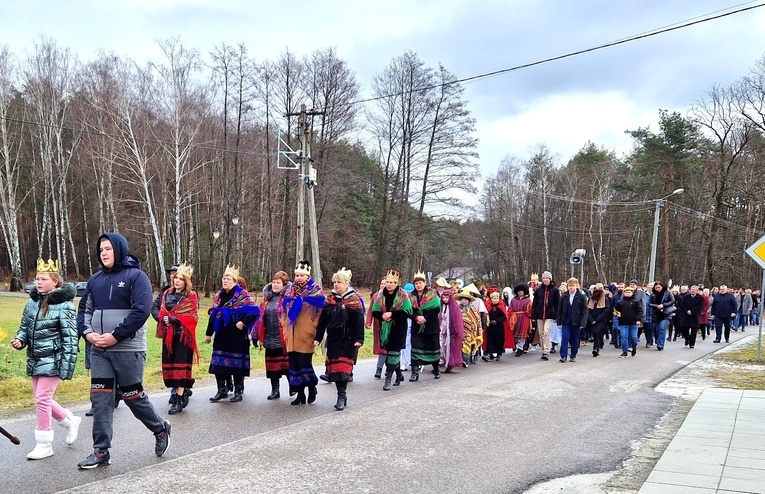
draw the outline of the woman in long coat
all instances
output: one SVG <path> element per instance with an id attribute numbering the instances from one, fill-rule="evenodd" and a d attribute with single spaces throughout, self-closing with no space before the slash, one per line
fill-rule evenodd
<path id="1" fill-rule="evenodd" d="M 529 289 L 527 284 L 520 284 L 515 286 L 514 293 L 515 295 L 511 302 L 508 312 L 509 324 L 513 331 L 513 336 L 516 347 L 516 357 L 521 357 L 524 353 L 523 349 L 531 327 L 531 313 L 532 301 L 529 295 Z"/>
<path id="2" fill-rule="evenodd" d="M 489 321 L 488 327 L 486 331 L 485 347 L 485 353 L 481 359 L 485 361 L 495 360 L 500 361 L 502 353 L 505 353 L 505 334 L 507 319 L 507 309 L 504 303 L 501 299 L 500 293 L 496 287 L 490 287 L 487 291 L 489 295 L 488 311 Z"/>
<path id="3" fill-rule="evenodd" d="M 326 365 L 329 381 L 335 383 L 337 391 L 337 401 L 335 407 L 338 411 L 342 411 L 347 405 L 347 384 L 353 380 L 353 369 L 358 353 L 358 348 L 362 346 L 364 341 L 364 308 L 362 299 L 359 295 L 350 285 L 352 271 L 342 268 L 332 276 L 333 290 L 327 297 L 318 324 L 314 345 L 319 345 L 326 331 Z"/>
<path id="4" fill-rule="evenodd" d="M 445 366 L 446 372 L 451 372 L 454 367 L 461 365 L 462 361 L 462 350 L 464 334 L 464 325 L 460 306 L 451 290 L 446 290 L 441 293 L 440 299 L 441 301 L 441 307 L 439 315 L 440 329 L 441 363 Z M 440 372 L 434 372 L 437 380 L 440 376 Z"/>
<path id="5" fill-rule="evenodd" d="M 439 317 L 441 302 L 435 290 L 426 286 L 426 278 L 423 272 L 416 272 L 413 279 L 414 290 L 410 295 L 413 308 L 412 316 L 411 339 L 412 350 L 411 355 L 412 372 L 409 381 L 413 382 L 418 381 L 420 371 L 423 366 L 430 365 L 434 371 L 438 371 L 439 362 L 441 351 L 439 337 L 440 330 Z"/>
<path id="6" fill-rule="evenodd" d="M 380 337 L 381 347 L 387 351 L 386 368 L 386 375 L 383 390 L 387 391 L 391 389 L 391 385 L 398 386 L 404 379 L 400 366 L 401 350 L 405 348 L 409 318 L 412 312 L 412 306 L 408 295 L 399 284 L 401 274 L 396 270 L 390 270 L 386 276 L 386 287 L 379 292 L 378 299 L 372 306 L 373 317 L 381 323 Z M 395 384 L 390 382 L 395 371 L 396 377 Z"/>
<path id="7" fill-rule="evenodd" d="M 604 287 L 602 283 L 597 283 L 594 288 L 588 303 L 588 322 L 587 331 L 592 335 L 594 340 L 592 353 L 593 357 L 599 356 L 599 351 L 603 349 L 604 345 L 604 335 L 608 329 L 608 321 L 613 319 L 613 313 L 611 305 L 611 298 L 607 296 Z"/>
<path id="8" fill-rule="evenodd" d="M 289 363 L 284 336 L 281 301 L 284 293 L 290 289 L 292 285 L 286 272 L 278 270 L 274 275 L 271 282 L 266 285 L 263 290 L 263 302 L 260 308 L 261 315 L 255 328 L 250 336 L 253 344 L 258 343 L 261 349 L 265 347 L 265 358 L 266 376 L 271 382 L 271 392 L 266 399 L 271 400 L 280 399 L 280 377 L 289 375 Z"/>
<path id="9" fill-rule="evenodd" d="M 373 313 L 371 309 L 366 312 L 366 328 L 371 328 L 373 336 L 373 354 L 378 356 L 376 370 L 374 377 L 376 379 L 380 379 L 382 374 L 383 368 L 387 358 L 387 351 L 380 346 L 380 332 L 381 322 L 373 317 Z M 387 284 L 386 278 L 382 278 L 377 292 L 372 293 L 371 296 L 369 307 L 373 307 L 375 302 L 379 300 L 379 293 L 385 288 Z"/>
<path id="10" fill-rule="evenodd" d="M 158 322 L 157 337 L 163 340 L 162 353 L 162 373 L 165 386 L 175 390 L 171 395 L 171 407 L 168 414 L 176 414 L 182 412 L 188 405 L 195 379 L 192 372 L 193 364 L 200 362 L 196 336 L 199 306 L 198 296 L 191 283 L 193 267 L 184 263 L 178 267 L 173 277 L 171 286 L 162 293 L 159 308 L 156 317 Z"/>
<path id="11" fill-rule="evenodd" d="M 217 402 L 228 396 L 227 379 L 233 378 L 234 388 L 234 395 L 229 401 L 234 402 L 241 402 L 244 389 L 244 378 L 250 375 L 249 335 L 259 315 L 259 309 L 246 289 L 239 285 L 239 269 L 228 265 L 222 277 L 222 288 L 214 295 L 213 304 L 208 313 L 209 319 L 205 341 L 208 345 L 213 340 L 213 350 L 208 371 L 216 376 L 217 392 L 209 401 Z"/>

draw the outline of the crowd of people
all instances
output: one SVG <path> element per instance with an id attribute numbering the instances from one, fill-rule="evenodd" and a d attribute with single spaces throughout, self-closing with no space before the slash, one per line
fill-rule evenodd
<path id="1" fill-rule="evenodd" d="M 463 281 L 440 278 L 431 284 L 423 272 L 415 273 L 411 282 L 403 285 L 399 271 L 389 269 L 367 303 L 352 286 L 352 272 L 344 267 L 332 275 L 332 288 L 327 294 L 312 277 L 310 262 L 300 261 L 292 274 L 278 270 L 263 289 L 261 302 L 250 293 L 236 266 L 227 265 L 209 311 L 204 343 L 213 345 L 208 371 L 216 377 L 216 391 L 209 401 L 241 402 L 251 366 L 250 346 L 264 354 L 266 377 L 272 385 L 267 400 L 281 399 L 281 378 L 286 376 L 292 406 L 315 403 L 320 379 L 335 385 L 337 397 L 335 408 L 340 412 L 348 406 L 348 384 L 352 382 L 359 348 L 365 344 L 365 328 L 372 331 L 372 351 L 378 357 L 374 378 L 383 380 L 383 392 L 401 385 L 410 370 L 408 382 L 417 382 L 428 369 L 432 379 L 483 362 L 500 362 L 508 351 L 517 358 L 536 352 L 544 362 L 557 352 L 561 363 L 575 362 L 581 348 L 591 346 L 592 357 L 599 357 L 607 341 L 621 351 L 619 358 L 635 357 L 642 337 L 647 348 L 661 349 L 680 335 L 690 349 L 714 332 L 714 342 L 729 341 L 731 331 L 741 331 L 757 323 L 761 292 L 744 289 L 734 291 L 723 285 L 711 289 L 698 285 L 674 287 L 656 280 L 642 288 L 635 279 L 628 283 L 594 284 L 585 290 L 574 277 L 557 286 L 549 270 L 513 287 L 487 286 L 480 277 L 465 287 Z M 31 291 L 13 347 L 27 350 L 27 373 L 31 376 L 37 416 L 35 447 L 27 456 L 30 460 L 53 456 L 53 420 L 65 428 L 67 445 L 76 442 L 81 419 L 52 400 L 59 381 L 72 378 L 78 354 L 78 335 L 86 340 L 86 367 L 90 370 L 93 425 L 93 453 L 77 464 L 80 469 L 89 469 L 110 464 L 113 412 L 121 400 L 155 437 L 155 455 L 162 456 L 169 446 L 171 423 L 159 415 L 143 390 L 147 324 L 150 315 L 156 322 L 156 337 L 162 340 L 162 377 L 170 393 L 168 415 L 180 414 L 188 407 L 195 380 L 192 370 L 199 361 L 197 330 L 200 301 L 192 285 L 193 267 L 184 263 L 169 267 L 170 285 L 161 289 L 152 304 L 152 286 L 121 234 L 105 233 L 98 239 L 99 270 L 92 277 L 75 313 L 73 287 L 63 283 L 56 261 L 38 261 L 35 289 Z M 321 344 L 325 358 L 324 372 L 318 377 L 313 365 L 314 350 Z"/>

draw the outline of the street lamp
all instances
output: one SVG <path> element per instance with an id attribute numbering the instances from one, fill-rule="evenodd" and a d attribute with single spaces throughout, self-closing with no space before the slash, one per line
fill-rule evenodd
<path id="1" fill-rule="evenodd" d="M 649 282 L 655 281 L 655 268 L 657 253 L 658 232 L 660 212 L 665 200 L 672 196 L 680 194 L 684 192 L 684 188 L 678 188 L 671 193 L 659 199 L 655 199 L 655 215 L 654 219 L 652 243 L 649 274 Z"/>
<path id="2" fill-rule="evenodd" d="M 239 218 L 237 214 L 234 214 L 231 220 L 233 225 L 237 226 L 239 222 Z"/>
<path id="3" fill-rule="evenodd" d="M 213 238 L 217 240 L 220 237 L 221 233 L 219 229 L 219 228 L 216 227 L 212 232 Z"/>

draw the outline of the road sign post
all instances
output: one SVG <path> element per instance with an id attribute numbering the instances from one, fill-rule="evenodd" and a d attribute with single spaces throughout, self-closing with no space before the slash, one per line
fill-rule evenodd
<path id="1" fill-rule="evenodd" d="M 763 270 L 761 285 L 761 291 L 759 307 L 759 320 L 758 337 L 757 360 L 760 363 L 761 356 L 763 325 L 763 296 L 765 293 L 765 235 L 748 248 L 746 249 L 746 253 L 760 265 Z"/>

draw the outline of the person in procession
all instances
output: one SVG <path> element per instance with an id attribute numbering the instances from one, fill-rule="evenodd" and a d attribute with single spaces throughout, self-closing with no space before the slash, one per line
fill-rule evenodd
<path id="1" fill-rule="evenodd" d="M 193 267 L 185 263 L 178 266 L 174 275 L 171 279 L 171 288 L 167 288 L 161 295 L 161 302 L 156 314 L 152 311 L 152 315 L 158 323 L 156 336 L 162 340 L 162 373 L 165 386 L 173 390 L 171 397 L 172 405 L 168 413 L 172 415 L 182 412 L 188 405 L 194 383 L 192 368 L 195 363 L 199 364 L 199 353 L 196 337 L 196 330 L 198 321 L 199 301 L 197 293 L 193 289 L 191 279 L 193 272 Z"/>
<path id="2" fill-rule="evenodd" d="M 214 295 L 212 307 L 208 310 L 209 320 L 206 332 L 205 344 L 214 344 L 208 372 L 216 376 L 217 392 L 209 401 L 216 402 L 228 397 L 229 388 L 226 381 L 232 379 L 235 393 L 229 402 L 239 402 L 243 400 L 244 386 L 244 378 L 250 375 L 250 333 L 260 314 L 259 308 L 252 299 L 239 275 L 239 268 L 228 264 L 221 279 L 222 288 Z"/>
<path id="3" fill-rule="evenodd" d="M 312 359 L 315 347 L 316 331 L 320 315 L 325 302 L 325 298 L 322 287 L 311 276 L 311 264 L 306 260 L 302 260 L 297 265 L 294 271 L 294 283 L 286 290 L 281 302 L 285 342 L 289 364 L 289 374 L 290 392 L 297 395 L 290 405 L 303 405 L 307 403 L 311 404 L 316 400 L 318 379 L 313 367 Z"/>
<path id="4" fill-rule="evenodd" d="M 63 380 L 70 380 L 73 376 L 78 355 L 78 334 L 76 326 L 76 313 L 73 303 L 76 293 L 74 286 L 63 282 L 57 261 L 38 259 L 35 286 L 29 291 L 29 299 L 24 308 L 19 329 L 11 344 L 16 350 L 27 349 L 26 372 L 31 378 L 37 420 L 34 432 L 35 446 L 26 456 L 31 460 L 39 460 L 53 455 L 54 432 L 51 426 L 53 419 L 66 430 L 66 444 L 73 445 L 77 438 L 80 424 L 82 419 L 60 405 L 53 398 L 59 383 Z"/>
<path id="5" fill-rule="evenodd" d="M 566 283 L 567 291 L 561 297 L 558 308 L 556 312 L 558 325 L 561 329 L 561 344 L 559 356 L 560 356 L 559 362 L 565 363 L 569 354 L 569 346 L 570 348 L 570 362 L 575 362 L 578 351 L 580 340 L 579 336 L 582 328 L 586 327 L 588 318 L 587 303 L 587 299 L 585 295 L 579 288 L 579 280 L 573 277 L 568 279 Z"/>
<path id="6" fill-rule="evenodd" d="M 422 367 L 430 365 L 436 372 L 439 368 L 439 361 L 441 353 L 440 342 L 440 328 L 439 317 L 441 302 L 437 293 L 434 289 L 427 287 L 427 279 L 424 273 L 420 271 L 415 274 L 413 279 L 414 289 L 410 296 L 413 310 L 412 315 L 411 338 L 411 373 L 410 382 L 415 382 L 419 380 L 419 374 Z"/>
<path id="7" fill-rule="evenodd" d="M 643 320 L 643 314 L 644 300 L 635 297 L 635 289 L 631 286 L 626 286 L 623 290 L 623 297 L 614 305 L 614 314 L 617 318 L 619 323 L 620 339 L 622 350 L 621 358 L 627 357 L 629 351 L 633 357 L 637 354 L 638 336 L 638 324 Z"/>
<path id="8" fill-rule="evenodd" d="M 592 353 L 593 357 L 598 357 L 601 351 L 604 347 L 604 336 L 608 330 L 608 323 L 612 318 L 612 313 L 611 298 L 608 296 L 602 283 L 597 283 L 594 288 L 588 302 L 588 331 L 593 337 L 593 346 Z"/>
<path id="9" fill-rule="evenodd" d="M 509 324 L 512 329 L 516 352 L 516 357 L 524 356 L 524 346 L 528 337 L 531 325 L 531 319 L 532 301 L 529 295 L 529 289 L 527 284 L 517 284 L 514 289 L 514 297 L 511 301 L 508 311 Z M 509 344 L 506 340 L 505 345 Z"/>
<path id="10" fill-rule="evenodd" d="M 329 381 L 335 383 L 337 391 L 337 401 L 334 409 L 341 411 L 347 406 L 347 384 L 352 381 L 353 367 L 356 362 L 359 347 L 364 344 L 364 307 L 363 302 L 356 290 L 351 287 L 352 272 L 343 267 L 332 276 L 333 289 L 327 297 L 319 319 L 314 345 L 318 346 L 326 333 L 326 364 Z"/>
<path id="11" fill-rule="evenodd" d="M 373 354 L 377 356 L 377 361 L 376 370 L 374 376 L 375 379 L 380 379 L 387 357 L 387 351 L 380 347 L 380 321 L 373 317 L 372 310 L 368 310 L 366 313 L 366 329 L 372 329 L 373 339 Z M 378 291 L 372 293 L 371 295 L 369 307 L 371 308 L 378 299 L 381 292 L 387 285 L 386 278 L 383 277 L 380 282 Z"/>
<path id="12" fill-rule="evenodd" d="M 544 271 L 541 278 L 542 282 L 534 292 L 532 304 L 532 321 L 535 325 L 537 329 L 537 333 L 542 346 L 542 352 L 541 360 L 548 360 L 552 345 L 551 338 L 551 330 L 556 318 L 556 312 L 560 298 L 560 293 L 554 282 L 550 271 Z"/>
<path id="13" fill-rule="evenodd" d="M 268 400 L 280 399 L 280 381 L 282 376 L 289 376 L 289 361 L 285 343 L 281 301 L 284 293 L 290 289 L 292 285 L 286 272 L 282 271 L 277 271 L 272 278 L 271 282 L 263 288 L 263 302 L 260 307 L 260 316 L 250 336 L 254 344 L 258 344 L 261 350 L 265 347 L 265 359 L 266 377 L 271 381 L 271 393 L 267 396 Z"/>
<path id="14" fill-rule="evenodd" d="M 481 358 L 486 362 L 493 360 L 500 361 L 502 356 L 505 352 L 505 340 L 506 324 L 508 326 L 507 309 L 504 303 L 501 299 L 501 295 L 497 287 L 489 287 L 487 291 L 489 298 L 488 312 L 489 322 L 486 332 L 485 345 L 485 352 Z"/>
<path id="15" fill-rule="evenodd" d="M 398 270 L 390 269 L 386 275 L 386 287 L 382 289 L 372 307 L 373 317 L 381 323 L 380 337 L 381 347 L 387 351 L 385 378 L 383 390 L 388 391 L 392 386 L 398 386 L 405 379 L 400 366 L 401 350 L 405 348 L 408 322 L 413 310 L 409 295 L 399 286 L 400 276 Z M 392 384 L 392 377 L 395 372 L 397 380 Z"/>

